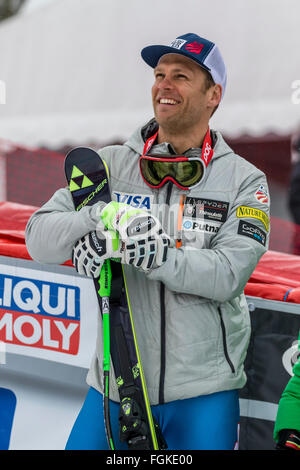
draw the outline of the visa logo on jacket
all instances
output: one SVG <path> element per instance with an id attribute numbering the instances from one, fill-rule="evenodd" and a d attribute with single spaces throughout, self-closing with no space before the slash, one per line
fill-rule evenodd
<path id="1" fill-rule="evenodd" d="M 149 195 L 135 194 L 113 191 L 113 199 L 120 203 L 124 203 L 132 206 L 133 207 L 144 210 L 149 210 L 151 209 L 151 205 L 153 202 L 153 195 Z"/>
<path id="2" fill-rule="evenodd" d="M 71 354 L 77 354 L 79 346 L 80 330 L 80 288 L 51 282 L 46 282 L 34 279 L 27 279 L 15 276 L 7 276 L 0 274 L 0 341 L 13 344 L 44 349 L 48 349 Z"/>

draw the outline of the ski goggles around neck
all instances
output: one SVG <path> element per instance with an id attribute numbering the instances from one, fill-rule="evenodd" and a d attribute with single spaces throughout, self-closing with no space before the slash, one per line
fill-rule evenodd
<path id="1" fill-rule="evenodd" d="M 188 157 L 180 155 L 176 155 L 172 156 L 168 155 L 142 155 L 139 161 L 141 174 L 145 182 L 152 188 L 160 188 L 168 181 L 170 181 L 180 188 L 186 190 L 199 184 L 203 178 L 205 173 L 205 166 L 199 157 Z"/>
<path id="2" fill-rule="evenodd" d="M 146 141 L 143 153 L 139 160 L 141 174 L 145 182 L 152 188 L 159 188 L 164 185 L 169 180 L 183 190 L 188 190 L 200 183 L 205 174 L 205 171 L 213 156 L 212 142 L 209 127 L 204 139 L 200 157 L 189 157 L 182 155 L 157 155 L 149 153 L 158 135 L 158 131 Z"/>

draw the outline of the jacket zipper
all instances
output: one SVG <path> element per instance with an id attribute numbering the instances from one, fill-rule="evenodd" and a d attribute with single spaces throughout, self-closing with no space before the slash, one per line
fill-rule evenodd
<path id="1" fill-rule="evenodd" d="M 166 321 L 165 298 L 165 286 L 161 281 L 160 290 L 160 294 L 161 316 L 161 364 L 160 372 L 159 393 L 159 404 L 164 404 L 164 386 L 165 380 L 166 358 Z M 172 190 L 172 182 L 168 183 L 166 201 L 166 203 L 169 207 Z"/>
<path id="2" fill-rule="evenodd" d="M 165 377 L 166 355 L 165 339 L 166 334 L 165 313 L 165 287 L 163 283 L 161 283 L 160 288 L 160 292 L 161 314 L 161 364 L 160 371 L 159 394 L 159 404 L 164 404 L 164 387 Z"/>
<path id="3" fill-rule="evenodd" d="M 231 369 L 232 373 L 235 373 L 235 368 L 232 362 L 228 353 L 226 337 L 226 331 L 225 326 L 220 307 L 219 306 L 218 311 L 220 318 L 221 329 L 222 333 L 223 345 L 224 354 L 227 361 Z"/>

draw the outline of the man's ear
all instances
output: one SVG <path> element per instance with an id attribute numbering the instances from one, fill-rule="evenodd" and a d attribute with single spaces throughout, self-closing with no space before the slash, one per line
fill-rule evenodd
<path id="1" fill-rule="evenodd" d="M 222 86 L 219 84 L 215 84 L 214 86 L 210 88 L 210 104 L 214 107 L 218 106 L 221 100 L 222 96 Z"/>
<path id="2" fill-rule="evenodd" d="M 210 118 L 214 114 L 218 107 L 222 97 L 222 86 L 218 84 L 213 85 L 208 91 L 209 95 L 209 100 L 208 98 L 207 107 L 212 110 L 211 111 Z"/>

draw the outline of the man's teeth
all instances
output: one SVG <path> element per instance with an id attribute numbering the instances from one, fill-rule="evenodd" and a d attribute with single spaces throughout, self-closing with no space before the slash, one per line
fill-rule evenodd
<path id="1" fill-rule="evenodd" d="M 171 99 L 163 98 L 164 99 L 160 99 L 160 104 L 170 104 L 174 105 L 178 103 L 176 101 Z"/>

